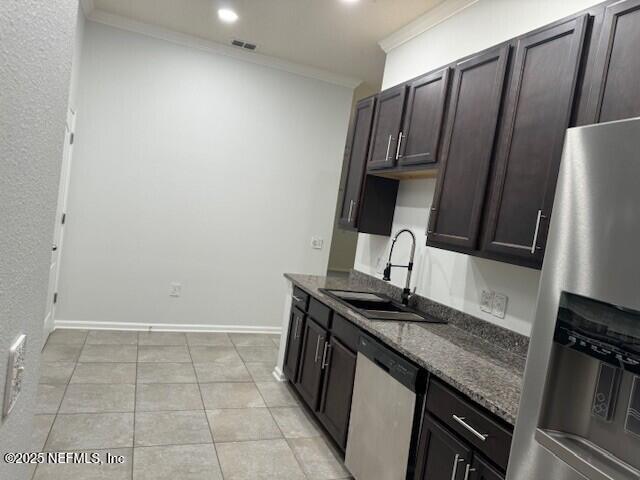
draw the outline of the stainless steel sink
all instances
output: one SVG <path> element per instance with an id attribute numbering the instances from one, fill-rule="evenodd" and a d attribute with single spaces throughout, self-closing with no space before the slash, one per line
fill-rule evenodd
<path id="1" fill-rule="evenodd" d="M 416 322 L 439 323 L 445 323 L 447 322 L 434 318 L 403 305 L 382 294 L 367 292 L 321 289 L 319 290 L 324 293 L 369 319 L 376 320 L 387 320 Z"/>

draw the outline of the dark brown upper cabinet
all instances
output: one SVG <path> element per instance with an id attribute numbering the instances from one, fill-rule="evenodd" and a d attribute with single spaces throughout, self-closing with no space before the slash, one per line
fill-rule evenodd
<path id="1" fill-rule="evenodd" d="M 640 56 L 638 52 L 640 44 L 640 0 L 628 0 L 615 3 L 606 8 L 600 40 L 594 63 L 594 79 L 590 94 L 590 103 L 593 114 L 593 123 L 612 121 L 640 116 Z"/>
<path id="2" fill-rule="evenodd" d="M 407 92 L 407 88 L 404 84 L 385 91 L 379 94 L 374 116 L 372 133 L 370 143 L 368 163 L 368 169 L 373 170 L 391 168 L 395 166 L 398 154 L 397 148 L 403 117 L 405 102 Z"/>
<path id="3" fill-rule="evenodd" d="M 423 76 L 409 83 L 403 124 L 396 148 L 396 156 L 399 165 L 413 165 L 432 164 L 438 162 L 438 148 L 440 141 L 445 109 L 445 105 L 448 88 L 450 68 L 446 68 L 437 72 Z"/>
<path id="4" fill-rule="evenodd" d="M 346 169 L 343 176 L 342 193 L 342 198 L 339 204 L 339 217 L 338 222 L 341 227 L 349 229 L 356 229 L 360 232 L 379 235 L 390 235 L 392 226 L 398 187 L 398 180 L 366 175 L 366 169 L 376 100 L 375 96 L 359 101 L 354 110 L 345 148 L 344 159 Z"/>
<path id="5" fill-rule="evenodd" d="M 369 97 L 358 102 L 354 110 L 345 148 L 344 159 L 346 166 L 346 170 L 344 178 L 344 188 L 339 219 L 340 225 L 352 228 L 356 228 L 361 199 L 362 190 L 366 168 L 367 156 L 376 99 L 375 97 Z"/>
<path id="6" fill-rule="evenodd" d="M 544 255 L 547 234 L 566 129 L 570 124 L 577 79 L 584 41 L 587 16 L 583 15 L 541 31 L 536 31 L 521 38 L 517 43 L 510 85 L 505 104 L 495 164 L 495 170 L 487 213 L 483 249 L 489 252 L 513 258 L 532 266 L 540 266 Z"/>
<path id="7" fill-rule="evenodd" d="M 501 46 L 455 65 L 440 172 L 430 216 L 428 232 L 428 244 L 439 244 L 474 249 L 477 243 L 499 113 L 509 54 L 509 46 Z"/>

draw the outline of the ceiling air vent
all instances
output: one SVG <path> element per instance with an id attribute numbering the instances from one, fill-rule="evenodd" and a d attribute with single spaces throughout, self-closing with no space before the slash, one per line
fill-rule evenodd
<path id="1" fill-rule="evenodd" d="M 250 43 L 235 39 L 231 41 L 231 45 L 249 50 L 254 50 L 258 47 L 254 44 Z"/>

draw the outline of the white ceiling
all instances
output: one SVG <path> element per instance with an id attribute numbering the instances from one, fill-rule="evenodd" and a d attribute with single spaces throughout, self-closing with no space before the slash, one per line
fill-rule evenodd
<path id="1" fill-rule="evenodd" d="M 349 3 L 342 0 L 92 0 L 96 11 L 100 11 L 227 45 L 235 38 L 258 45 L 257 52 L 266 55 L 364 81 L 376 89 L 381 85 L 385 54 L 377 43 L 446 0 L 360 0 L 355 3 Z M 222 24 L 217 17 L 217 9 L 223 6 L 233 8 L 241 18 L 234 24 Z"/>

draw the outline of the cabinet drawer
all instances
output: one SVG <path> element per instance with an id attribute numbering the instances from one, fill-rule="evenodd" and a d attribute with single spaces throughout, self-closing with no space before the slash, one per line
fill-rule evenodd
<path id="1" fill-rule="evenodd" d="M 427 410 L 499 466 L 506 470 L 512 439 L 512 432 L 490 416 L 468 401 L 439 382 L 432 380 L 429 385 L 426 406 Z"/>
<path id="2" fill-rule="evenodd" d="M 332 335 L 338 338 L 343 344 L 354 352 L 358 351 L 357 350 L 358 339 L 360 335 L 360 330 L 355 325 L 334 312 L 332 324 Z"/>
<path id="3" fill-rule="evenodd" d="M 312 297 L 310 299 L 308 311 L 309 316 L 315 320 L 319 324 L 325 328 L 330 328 L 331 316 L 332 312 L 331 309 L 319 301 Z"/>
<path id="4" fill-rule="evenodd" d="M 309 295 L 298 287 L 294 287 L 293 291 L 292 300 L 293 305 L 304 312 L 306 312 L 308 307 L 309 299 Z"/>

